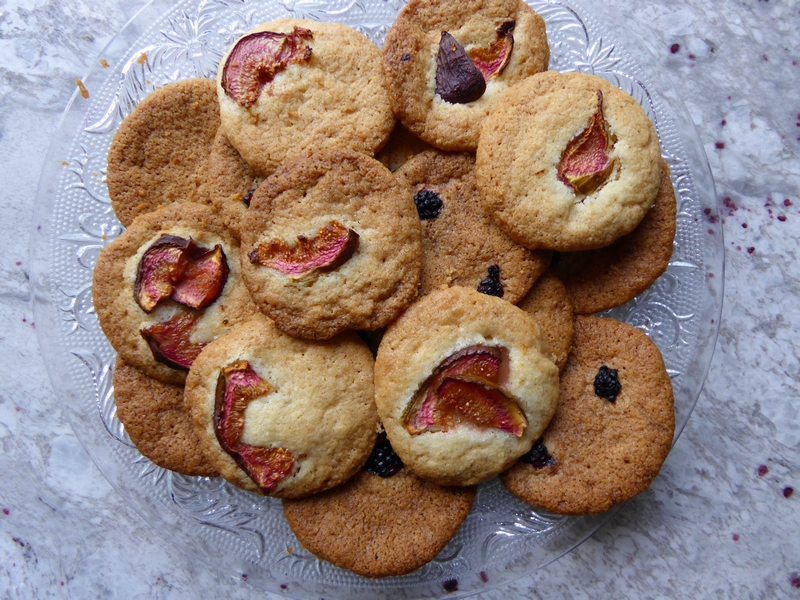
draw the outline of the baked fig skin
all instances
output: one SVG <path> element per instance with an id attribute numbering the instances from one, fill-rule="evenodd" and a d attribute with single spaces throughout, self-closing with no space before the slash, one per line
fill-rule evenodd
<path id="1" fill-rule="evenodd" d="M 479 70 L 487 82 L 493 77 L 500 75 L 510 60 L 514 45 L 514 38 L 512 32 L 515 25 L 515 21 L 509 21 L 501 25 L 497 30 L 498 38 L 489 47 L 478 47 L 470 49 L 468 56 Z"/>
<path id="2" fill-rule="evenodd" d="M 151 312 L 159 302 L 169 297 L 173 292 L 175 283 L 183 276 L 188 260 L 188 249 L 192 244 L 192 240 L 164 234 L 145 251 L 138 265 L 136 279 L 134 286 L 134 296 L 137 303 L 145 312 Z"/>
<path id="3" fill-rule="evenodd" d="M 216 245 L 213 249 L 202 253 L 198 257 L 187 264 L 183 275 L 175 285 L 170 299 L 191 308 L 203 308 L 209 305 L 219 297 L 227 281 L 229 270 L 226 257 L 220 245 Z"/>
<path id="4" fill-rule="evenodd" d="M 188 371 L 191 365 L 206 344 L 192 342 L 190 336 L 196 324 L 197 316 L 194 312 L 185 311 L 178 314 L 166 321 L 158 323 L 142 330 L 141 335 L 147 342 L 153 354 L 155 360 L 172 368 L 184 371 Z"/>
<path id="5" fill-rule="evenodd" d="M 464 48 L 449 32 L 442 31 L 439 49 L 437 56 L 436 92 L 444 101 L 454 104 L 466 104 L 480 98 L 486 90 L 486 82 L 482 73 L 469 57 Z"/>

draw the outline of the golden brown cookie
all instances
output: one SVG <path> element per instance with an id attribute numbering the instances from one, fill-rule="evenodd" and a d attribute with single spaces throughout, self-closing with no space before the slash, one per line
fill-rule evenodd
<path id="1" fill-rule="evenodd" d="M 120 222 L 127 228 L 136 216 L 173 202 L 205 201 L 200 190 L 207 157 L 211 149 L 220 121 L 214 80 L 195 78 L 169 84 L 151 93 L 123 120 L 115 134 L 108 154 L 107 182 L 112 206 Z"/>
<path id="2" fill-rule="evenodd" d="M 571 348 L 574 329 L 573 322 L 574 315 L 572 306 L 565 286 L 551 270 L 547 270 L 535 283 L 527 295 L 517 306 L 528 313 L 538 324 L 543 335 L 546 347 L 545 355 L 550 357 L 561 371 L 565 367 Z"/>
<path id="3" fill-rule="evenodd" d="M 200 446 L 207 459 L 225 478 L 243 489 L 286 498 L 300 497 L 334 487 L 349 479 L 366 461 L 374 445 L 378 423 L 373 397 L 373 358 L 370 351 L 354 332 L 347 332 L 334 339 L 322 342 L 297 339 L 280 332 L 271 321 L 261 314 L 205 347 L 192 366 L 186 383 L 185 402 L 191 414 Z"/>
<path id="4" fill-rule="evenodd" d="M 386 143 L 394 124 L 383 72 L 380 50 L 362 34 L 342 24 L 292 19 L 281 19 L 258 26 L 239 39 L 220 61 L 217 80 L 222 130 L 244 159 L 259 173 L 271 174 L 283 160 L 335 148 L 349 149 L 373 155 Z"/>
<path id="5" fill-rule="evenodd" d="M 670 449 L 674 431 L 673 395 L 671 383 L 658 349 L 645 333 L 625 323 L 606 318 L 580 316 L 575 319 L 575 334 L 572 353 L 561 376 L 560 395 L 557 411 L 540 442 L 501 478 L 505 486 L 517 496 L 536 507 L 559 514 L 579 515 L 600 513 L 646 490 L 659 471 Z"/>
<path id="6" fill-rule="evenodd" d="M 258 306 L 284 331 L 292 335 L 314 339 L 325 339 L 347 329 L 378 329 L 393 319 L 416 295 L 421 265 L 421 228 L 410 192 L 377 160 L 352 151 L 332 150 L 286 163 L 257 188 L 242 224 L 241 262 L 244 279 Z"/>
<path id="7" fill-rule="evenodd" d="M 654 126 L 636 100 L 602 78 L 584 73 L 560 73 L 551 71 L 533 76 L 510 89 L 503 95 L 482 130 L 476 163 L 478 183 L 489 211 L 502 229 L 527 248 L 544 248 L 562 251 L 588 250 L 606 246 L 635 228 L 653 204 L 661 181 L 660 147 Z"/>
<path id="8" fill-rule="evenodd" d="M 544 345 L 538 326 L 524 311 L 501 299 L 461 287 L 452 287 L 435 291 L 412 304 L 386 331 L 379 347 L 375 368 L 376 404 L 391 444 L 406 466 L 418 476 L 441 485 L 472 485 L 490 478 L 507 468 L 530 447 L 546 426 L 555 410 L 558 394 L 558 368 L 543 352 Z"/>
<path id="9" fill-rule="evenodd" d="M 423 296 L 440 287 L 457 285 L 501 297 L 512 303 L 517 303 L 527 292 L 533 283 L 546 268 L 550 260 L 550 253 L 546 251 L 530 251 L 516 243 L 497 227 L 484 208 L 477 187 L 474 171 L 474 155 L 429 150 L 412 157 L 395 175 L 411 189 L 422 224 L 423 244 L 423 264 L 419 295 Z M 494 277 L 495 267 L 499 275 Z"/>
<path id="10" fill-rule="evenodd" d="M 386 37 L 384 48 L 384 64 L 394 112 L 409 130 L 430 144 L 443 150 L 475 151 L 481 126 L 504 90 L 527 77 L 548 69 L 549 51 L 543 19 L 521 0 L 486 0 L 479 3 L 454 0 L 411 0 L 398 16 Z"/>
<path id="11" fill-rule="evenodd" d="M 148 376 L 117 358 L 113 374 L 113 383 L 117 414 L 131 440 L 140 452 L 158 466 L 187 475 L 215 477 L 219 474 L 209 465 L 200 449 L 190 416 L 186 410 L 183 403 L 184 386 L 164 383 Z"/>
<path id="12" fill-rule="evenodd" d="M 431 149 L 431 146 L 410 132 L 399 122 L 397 122 L 386 144 L 374 157 L 381 162 L 394 173 L 412 157 L 426 150 Z"/>
<path id="13" fill-rule="evenodd" d="M 228 331 L 231 327 L 253 315 L 257 310 L 241 280 L 237 242 L 209 206 L 186 202 L 163 207 L 138 217 L 123 234 L 102 249 L 94 271 L 92 292 L 94 305 L 102 329 L 111 344 L 125 362 L 162 381 L 179 384 L 184 382 L 190 363 L 203 346 Z"/>
<path id="14" fill-rule="evenodd" d="M 666 162 L 662 161 L 662 172 L 661 183 L 654 205 L 634 231 L 622 237 L 607 247 L 590 251 L 561 254 L 552 266 L 562 280 L 577 314 L 590 314 L 602 311 L 624 304 L 646 290 L 667 269 L 673 250 L 673 243 L 676 227 L 676 199 Z"/>

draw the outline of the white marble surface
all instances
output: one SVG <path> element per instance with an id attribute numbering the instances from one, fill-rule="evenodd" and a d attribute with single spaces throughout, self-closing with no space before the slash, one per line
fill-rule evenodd
<path id="1" fill-rule="evenodd" d="M 723 217 L 726 253 L 725 301 L 718 345 L 705 388 L 687 426 L 651 490 L 630 502 L 612 522 L 577 549 L 552 564 L 484 597 L 800 597 L 800 382 L 800 266 L 797 255 L 800 218 L 800 3 L 788 0 L 604 0 L 640 38 L 668 73 L 689 109 L 704 144 L 715 179 Z M 264 598 L 243 581 L 230 580 L 186 557 L 145 524 L 98 472 L 65 420 L 58 393 L 47 377 L 34 329 L 30 302 L 28 244 L 34 196 L 47 149 L 75 85 L 116 31 L 144 4 L 139 0 L 0 0 L 0 238 L 4 240 L 0 263 L 0 362 L 4 376 L 0 391 L 0 598 Z M 786 499 L 787 486 L 799 490 Z"/>

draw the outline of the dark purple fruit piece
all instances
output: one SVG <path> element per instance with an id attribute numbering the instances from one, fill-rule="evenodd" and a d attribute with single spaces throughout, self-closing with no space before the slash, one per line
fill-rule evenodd
<path id="1" fill-rule="evenodd" d="M 267 494 L 283 479 L 290 474 L 294 466 L 294 457 L 289 450 L 282 448 L 274 448 L 248 445 L 241 442 L 241 438 L 244 428 L 244 417 L 245 411 L 250 402 L 268 393 L 272 386 L 260 377 L 250 366 L 247 361 L 238 361 L 222 369 L 217 382 L 214 413 L 214 426 L 217 439 L 221 446 L 237 463 Z"/>
<path id="2" fill-rule="evenodd" d="M 206 344 L 192 342 L 190 337 L 195 325 L 197 317 L 194 313 L 183 312 L 166 321 L 158 323 L 142 330 L 141 335 L 147 342 L 156 361 L 176 369 L 187 371 Z"/>
<path id="3" fill-rule="evenodd" d="M 367 472 L 385 478 L 387 478 L 399 472 L 404 466 L 401 460 L 394 451 L 385 433 L 381 433 L 378 437 L 372 452 L 364 467 Z"/>
<path id="4" fill-rule="evenodd" d="M 502 297 L 504 293 L 504 289 L 500 279 L 500 270 L 498 265 L 491 265 L 488 269 L 488 277 L 482 280 L 479 284 L 477 290 L 479 292 L 491 296 Z"/>
<path id="5" fill-rule="evenodd" d="M 304 63 L 310 61 L 312 49 L 306 45 L 308 40 L 312 39 L 312 31 L 296 27 L 288 34 L 265 31 L 253 33 L 240 39 L 230 53 L 224 67 L 221 82 L 223 90 L 236 102 L 246 108 L 256 103 L 264 87 L 268 84 L 291 63 Z"/>
<path id="6" fill-rule="evenodd" d="M 529 452 L 522 456 L 520 460 L 538 469 L 544 468 L 555 464 L 555 460 L 548 452 L 543 442 L 543 438 L 538 438 Z"/>
<path id="7" fill-rule="evenodd" d="M 514 45 L 514 39 L 512 33 L 515 23 L 514 21 L 509 21 L 500 26 L 497 30 L 498 38 L 489 47 L 476 47 L 471 49 L 468 54 L 473 63 L 480 71 L 487 82 L 493 77 L 499 75 L 509 62 Z"/>
<path id="8" fill-rule="evenodd" d="M 220 245 L 216 245 L 213 250 L 209 250 L 187 264 L 183 275 L 175 285 L 171 295 L 171 299 L 181 304 L 194 308 L 202 308 L 207 306 L 217 299 L 221 293 L 227 280 L 229 270 L 225 255 Z"/>
<path id="9" fill-rule="evenodd" d="M 182 277 L 188 261 L 188 252 L 193 240 L 169 235 L 163 235 L 142 254 L 137 270 L 137 275 L 134 287 L 134 298 L 138 305 L 146 312 L 151 312 L 161 300 L 170 297 L 173 291 L 175 283 Z"/>
<path id="10" fill-rule="evenodd" d="M 600 367 L 594 381 L 594 389 L 597 396 L 605 398 L 614 403 L 621 390 L 621 384 L 618 380 L 618 370 L 608 368 L 604 365 Z"/>
<path id="11" fill-rule="evenodd" d="M 444 589 L 449 593 L 453 592 L 458 591 L 458 579 L 449 579 L 442 583 Z"/>
<path id="12" fill-rule="evenodd" d="M 428 189 L 422 189 L 414 195 L 414 200 L 420 219 L 425 220 L 437 218 L 443 206 L 443 202 L 437 193 Z"/>
<path id="13" fill-rule="evenodd" d="M 486 82 L 481 72 L 469 58 L 463 46 L 457 42 L 453 36 L 444 30 L 441 37 L 437 60 L 436 85 L 436 93 L 447 102 L 457 104 L 465 104 L 477 100 L 484 94 L 486 87 Z"/>

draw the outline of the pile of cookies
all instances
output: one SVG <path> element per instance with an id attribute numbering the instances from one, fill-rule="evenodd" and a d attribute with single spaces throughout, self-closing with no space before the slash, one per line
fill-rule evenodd
<path id="1" fill-rule="evenodd" d="M 624 303 L 648 288 L 668 266 L 675 229 L 675 197 L 654 127 L 633 98 L 593 75 L 547 71 L 549 52 L 543 19 L 521 0 L 470 2 L 411 0 L 388 33 L 383 52 L 361 34 L 340 24 L 284 19 L 261 25 L 236 41 L 221 61 L 217 80 L 182 80 L 153 92 L 122 122 L 109 151 L 107 177 L 112 206 L 127 231 L 101 251 L 94 274 L 93 299 L 101 327 L 118 354 L 113 380 L 118 415 L 139 451 L 159 465 L 188 475 L 221 476 L 245 490 L 282 498 L 286 519 L 303 546 L 321 558 L 370 578 L 408 573 L 436 557 L 469 513 L 477 484 L 499 475 L 508 490 L 539 509 L 570 515 L 599 513 L 647 489 L 668 453 L 674 430 L 672 387 L 659 351 L 643 332 L 621 322 L 589 315 Z"/>

